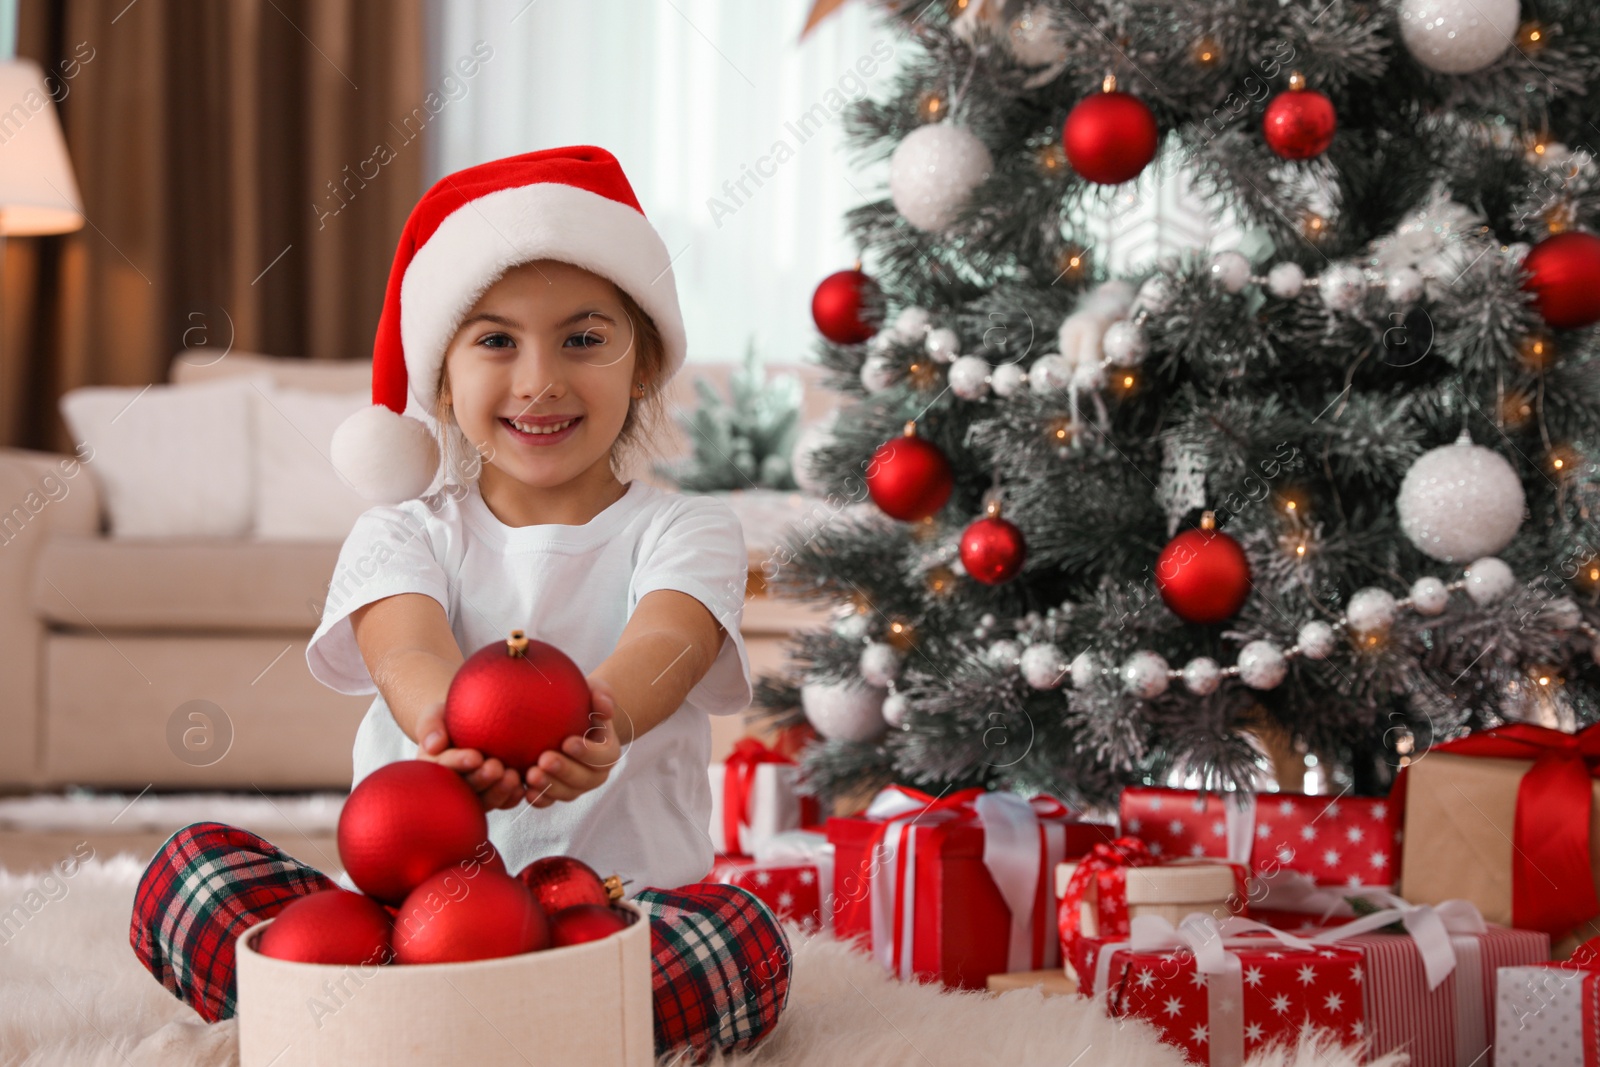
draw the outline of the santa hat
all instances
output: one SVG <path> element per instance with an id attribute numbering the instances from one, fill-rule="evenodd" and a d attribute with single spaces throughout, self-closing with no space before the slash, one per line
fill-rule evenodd
<path id="1" fill-rule="evenodd" d="M 617 160 L 601 147 L 575 146 L 531 152 L 467 168 L 440 179 L 424 194 L 406 221 L 392 265 L 374 346 L 372 406 L 353 414 L 337 428 L 330 447 L 333 466 L 363 497 L 378 503 L 396 503 L 424 494 L 439 471 L 440 456 L 430 427 L 437 418 L 434 391 L 448 345 L 473 304 L 509 268 L 541 257 L 567 262 L 607 278 L 632 297 L 653 320 L 665 344 L 663 382 L 675 373 L 685 359 L 686 343 L 669 253 L 647 218 Z"/>

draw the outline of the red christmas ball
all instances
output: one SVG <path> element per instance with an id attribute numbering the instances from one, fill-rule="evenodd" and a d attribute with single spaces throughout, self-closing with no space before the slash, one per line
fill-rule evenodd
<path id="1" fill-rule="evenodd" d="M 1292 160 L 1310 159 L 1323 153 L 1332 142 L 1337 126 L 1337 120 L 1333 104 L 1326 96 L 1313 90 L 1301 88 L 1280 93 L 1269 102 L 1263 118 L 1263 130 L 1266 142 L 1273 151 L 1281 157 Z"/>
<path id="2" fill-rule="evenodd" d="M 378 768 L 355 785 L 341 812 L 337 832 L 338 850 L 351 879 L 364 893 L 384 903 L 397 904 L 430 875 L 472 857 L 488 836 L 487 820 L 477 794 L 457 772 L 433 761 L 401 760 Z"/>
<path id="3" fill-rule="evenodd" d="M 1008 581 L 1018 573 L 1026 557 L 1026 548 L 1022 532 L 1015 524 L 996 514 L 975 521 L 964 531 L 960 543 L 960 556 L 967 573 L 978 581 L 993 585 Z"/>
<path id="4" fill-rule="evenodd" d="M 296 899 L 281 910 L 257 938 L 254 947 L 259 953 L 276 959 L 307 963 L 348 965 L 388 963 L 392 955 L 390 913 L 381 903 L 369 897 L 340 888 L 317 891 Z"/>
<path id="5" fill-rule="evenodd" d="M 1091 182 L 1110 185 L 1123 183 L 1137 176 L 1155 156 L 1160 134 L 1154 115 L 1142 100 L 1125 92 L 1111 91 L 1094 94 L 1081 100 L 1068 115 L 1063 128 L 1063 145 L 1068 161 L 1077 173 Z"/>
<path id="6" fill-rule="evenodd" d="M 596 940 L 618 932 L 629 925 L 628 916 L 622 912 L 605 905 L 593 904 L 579 904 L 565 908 L 551 916 L 551 947 L 561 947 Z"/>
<path id="7" fill-rule="evenodd" d="M 953 487 L 953 476 L 949 461 L 937 446 L 913 434 L 907 434 L 884 443 L 875 452 L 866 470 L 865 478 L 870 496 L 884 513 L 903 521 L 918 521 L 934 515 L 947 502 Z"/>
<path id="8" fill-rule="evenodd" d="M 857 344 L 865 341 L 876 333 L 881 323 L 884 309 L 881 292 L 873 279 L 858 269 L 838 271 L 824 279 L 815 290 L 812 303 L 812 313 L 819 332 L 830 341 L 839 344 Z"/>
<path id="9" fill-rule="evenodd" d="M 502 856 L 491 842 L 485 840 L 476 847 L 473 854 L 455 866 L 470 877 L 477 870 L 488 870 L 503 874 L 510 874 Z"/>
<path id="10" fill-rule="evenodd" d="M 1221 531 L 1203 528 L 1183 531 L 1169 543 L 1158 558 L 1155 576 L 1157 587 L 1165 603 L 1180 618 L 1193 623 L 1216 623 L 1232 617 L 1243 605 L 1251 589 L 1251 572 L 1248 559 L 1236 540 Z"/>
<path id="11" fill-rule="evenodd" d="M 394 947 L 397 963 L 414 964 L 488 959 L 541 950 L 550 946 L 549 918 L 525 886 L 512 877 L 483 869 L 470 878 L 453 869 L 441 871 L 419 884 L 405 900 L 394 919 Z"/>
<path id="12" fill-rule="evenodd" d="M 1551 327 L 1573 330 L 1600 321 L 1600 237 L 1580 232 L 1566 232 L 1546 238 L 1531 249 L 1525 257 L 1524 268 L 1529 276 L 1523 288 L 1535 293 L 1537 310 Z"/>
<path id="13" fill-rule="evenodd" d="M 571 856 L 549 856 L 536 860 L 521 871 L 516 876 L 531 892 L 548 914 L 552 915 L 561 910 L 581 904 L 609 905 L 612 897 L 605 881 L 588 865 Z"/>
<path id="14" fill-rule="evenodd" d="M 524 775 L 544 751 L 558 749 L 567 737 L 584 734 L 590 728 L 591 692 L 585 673 L 564 653 L 549 643 L 526 638 L 521 630 L 513 630 L 509 639 L 489 644 L 466 659 L 452 680 L 445 701 L 445 729 L 453 747 L 476 749 Z"/>

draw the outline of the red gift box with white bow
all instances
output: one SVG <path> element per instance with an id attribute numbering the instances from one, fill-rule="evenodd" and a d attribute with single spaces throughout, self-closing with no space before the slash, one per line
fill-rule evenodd
<path id="1" fill-rule="evenodd" d="M 1037 796 L 1027 801 L 1014 794 L 972 788 L 939 798 L 902 785 L 881 790 L 862 816 L 829 818 L 826 832 L 835 849 L 834 928 L 840 938 L 859 938 L 892 975 L 970 989 L 984 989 L 989 974 L 1059 967 L 1053 882 L 1056 863 L 1113 837 L 1110 826 L 1087 823 L 1055 797 Z"/>
<path id="2" fill-rule="evenodd" d="M 832 914 L 833 847 L 819 831 L 795 830 L 774 835 L 757 845 L 757 855 L 752 857 L 717 856 L 709 880 L 744 888 L 763 901 L 780 917 L 797 922 L 806 933 L 813 933 L 827 925 Z"/>
<path id="3" fill-rule="evenodd" d="M 728 857 L 753 856 L 760 842 L 779 833 L 798 829 L 821 828 L 819 801 L 796 791 L 801 776 L 798 764 L 754 737 L 739 740 L 725 760 L 708 765 L 712 800 L 710 832 L 715 852 Z"/>
<path id="4" fill-rule="evenodd" d="M 1400 848 L 1398 833 L 1389 820 L 1389 802 L 1384 798 L 1268 793 L 1202 793 L 1166 787 L 1126 787 L 1118 803 L 1121 832 L 1142 839 L 1159 858 L 1212 857 L 1248 864 L 1257 873 L 1286 869 L 1302 871 L 1321 884 L 1355 887 L 1388 887 L 1395 882 Z"/>

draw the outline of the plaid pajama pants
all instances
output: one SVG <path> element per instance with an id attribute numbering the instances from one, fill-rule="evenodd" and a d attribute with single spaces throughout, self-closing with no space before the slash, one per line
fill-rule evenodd
<path id="1" fill-rule="evenodd" d="M 138 958 L 164 986 L 211 1023 L 235 1015 L 235 938 L 248 927 L 273 916 L 302 895 L 337 887 L 337 882 L 249 831 L 215 822 L 199 822 L 180 829 L 158 851 L 139 880 L 131 916 L 130 941 Z M 688 1047 L 700 1063 L 715 1051 L 751 1050 L 772 1030 L 787 999 L 792 963 L 788 938 L 767 906 L 741 888 L 714 883 L 697 883 L 671 890 L 644 889 L 629 898 L 650 918 L 656 1055 Z"/>

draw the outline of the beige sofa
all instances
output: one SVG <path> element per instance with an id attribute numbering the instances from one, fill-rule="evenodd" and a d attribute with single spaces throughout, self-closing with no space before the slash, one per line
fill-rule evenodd
<path id="1" fill-rule="evenodd" d="M 340 544 L 182 538 L 121 540 L 104 536 L 103 507 L 92 472 L 69 456 L 0 448 L 0 717 L 6 743 L 0 745 L 0 792 L 75 785 L 129 789 L 218 787 L 233 790 L 349 787 L 353 736 L 371 698 L 335 694 L 310 677 L 304 656 Z M 350 392 L 369 389 L 370 365 L 367 361 L 320 363 L 235 353 L 210 366 L 175 359 L 170 377 L 177 383 L 266 369 L 284 387 Z M 743 626 L 755 674 L 780 668 L 787 639 L 794 628 L 820 625 L 825 614 L 813 607 L 771 600 L 753 581 Z M 724 384 L 732 364 L 692 364 L 671 383 L 673 408 L 686 411 L 694 402 L 693 377 L 704 376 Z M 817 367 L 786 367 L 806 381 L 803 422 L 815 421 L 836 399 L 816 386 Z M 742 716 L 715 719 L 715 753 L 723 754 L 743 730 Z M 751 542 L 752 567 L 758 567 L 771 545 Z"/>

